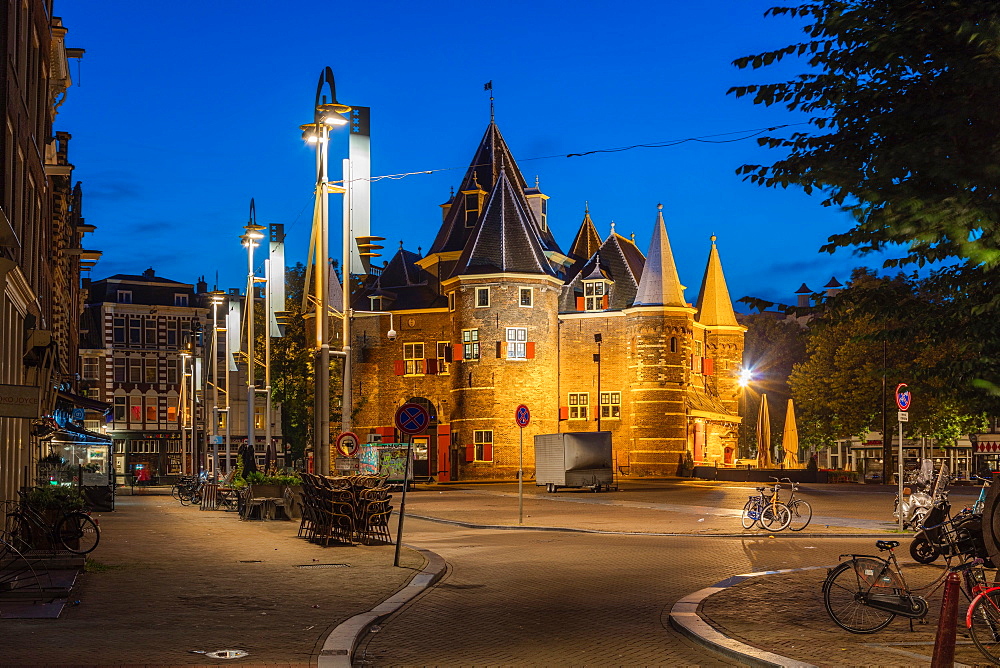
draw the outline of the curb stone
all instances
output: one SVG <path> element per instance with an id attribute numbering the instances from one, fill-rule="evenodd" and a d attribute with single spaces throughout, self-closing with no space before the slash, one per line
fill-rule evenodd
<path id="1" fill-rule="evenodd" d="M 748 645 L 726 636 L 705 621 L 698 612 L 704 600 L 710 596 L 752 577 L 783 574 L 804 571 L 826 569 L 825 565 L 809 567 L 758 572 L 732 576 L 713 585 L 690 594 L 677 601 L 671 609 L 669 616 L 670 623 L 673 628 L 691 639 L 713 651 L 753 666 L 804 668 L 818 668 L 814 665 L 798 661 Z"/>
<path id="2" fill-rule="evenodd" d="M 415 550 L 427 559 L 425 567 L 411 579 L 409 583 L 392 596 L 368 612 L 358 614 L 344 621 L 333 630 L 326 639 L 317 660 L 317 668 L 350 668 L 353 664 L 354 652 L 362 636 L 368 628 L 388 617 L 438 581 L 446 571 L 446 562 L 440 555 L 425 549 L 403 544 L 409 548 Z"/>

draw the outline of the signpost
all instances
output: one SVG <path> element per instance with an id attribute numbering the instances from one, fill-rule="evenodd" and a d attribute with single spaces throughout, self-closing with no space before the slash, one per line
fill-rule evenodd
<path id="1" fill-rule="evenodd" d="M 427 409 L 417 403 L 405 403 L 397 409 L 394 419 L 395 426 L 401 432 L 411 436 L 425 432 L 430 422 L 430 417 Z M 408 442 L 407 453 L 403 478 L 403 489 L 400 502 L 394 561 L 394 566 L 399 567 L 400 550 L 405 512 L 405 504 L 407 489 L 409 485 L 410 462 L 412 461 L 412 437 Z"/>
<path id="2" fill-rule="evenodd" d="M 520 439 L 519 444 L 518 494 L 518 503 L 519 525 L 523 523 L 523 430 L 530 422 L 530 411 L 526 405 L 520 403 L 515 412 L 515 421 L 519 428 Z"/>
<path id="3" fill-rule="evenodd" d="M 898 414 L 899 436 L 898 467 L 898 483 L 897 500 L 898 527 L 899 531 L 903 530 L 904 515 L 903 508 L 903 423 L 908 421 L 908 410 L 912 403 L 912 396 L 905 383 L 899 383 L 895 391 L 895 397 L 897 406 L 899 410 Z"/>

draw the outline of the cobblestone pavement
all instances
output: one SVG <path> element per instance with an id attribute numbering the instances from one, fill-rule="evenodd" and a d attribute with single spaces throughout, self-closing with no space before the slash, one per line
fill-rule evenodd
<path id="1" fill-rule="evenodd" d="M 393 568 L 394 546 L 319 547 L 296 537 L 298 522 L 243 522 L 233 513 L 182 507 L 168 495 L 119 496 L 116 512 L 100 514 L 102 540 L 72 593 L 79 606 L 67 606 L 59 620 L 3 620 L 0 624 L 0 665 L 178 665 L 240 663 L 244 665 L 309 665 L 333 627 L 350 616 L 367 611 L 405 585 L 425 560 L 411 549 L 402 551 L 401 567 Z M 242 660 L 211 660 L 193 650 L 211 651 L 238 648 L 250 653 Z"/>

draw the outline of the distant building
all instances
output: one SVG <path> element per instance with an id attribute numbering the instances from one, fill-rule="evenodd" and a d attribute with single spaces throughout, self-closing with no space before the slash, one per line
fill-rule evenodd
<path id="1" fill-rule="evenodd" d="M 84 317 L 84 346 L 81 350 L 83 377 L 90 396 L 112 404 L 104 429 L 114 442 L 114 469 L 121 474 L 131 473 L 141 464 L 157 476 L 174 476 L 212 467 L 215 444 L 224 460 L 225 445 L 210 442 L 214 388 L 210 386 L 213 317 L 204 281 L 196 286 L 157 276 L 152 268 L 139 275 L 116 275 L 90 283 L 90 294 Z M 238 359 L 242 296 L 235 290 L 224 296 L 218 312 L 218 351 L 221 404 L 224 408 L 227 389 L 232 388 L 229 405 L 231 413 L 219 412 L 218 435 L 225 435 L 228 421 L 231 458 L 235 462 L 237 449 L 247 441 L 247 400 L 246 361 Z M 255 403 L 255 449 L 262 464 L 266 447 L 263 400 Z M 280 420 L 276 418 L 275 439 L 280 439 Z"/>
<path id="2" fill-rule="evenodd" d="M 400 249 L 353 297 L 355 320 L 352 344 L 357 415 L 353 425 L 363 440 L 397 441 L 393 413 L 405 401 L 424 405 L 431 416 L 429 431 L 414 439 L 418 447 L 417 473 L 440 480 L 515 478 L 521 451 L 514 410 L 523 403 L 531 410 L 531 422 L 523 431 L 524 468 L 533 470 L 533 435 L 562 432 L 605 430 L 612 432 L 617 467 L 638 475 L 674 474 L 688 451 L 697 464 L 733 464 L 739 430 L 737 372 L 742 360 L 744 328 L 736 321 L 714 236 L 696 304 L 685 299 L 661 211 L 651 216 L 653 233 L 648 255 L 614 230 L 602 241 L 587 211 L 568 253 L 561 250 L 548 225 L 548 195 L 525 181 L 496 125 L 491 121 L 456 194 L 443 205 L 443 222 L 426 256 Z M 387 340 L 388 316 L 363 311 L 391 311 L 398 339 Z"/>

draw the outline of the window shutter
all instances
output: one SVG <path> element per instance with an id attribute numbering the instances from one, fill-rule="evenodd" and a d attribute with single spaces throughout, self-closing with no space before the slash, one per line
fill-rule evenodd
<path id="1" fill-rule="evenodd" d="M 444 349 L 445 355 L 445 361 L 449 363 L 453 361 L 453 347 L 450 345 Z"/>
<path id="2" fill-rule="evenodd" d="M 564 420 L 568 420 L 569 414 L 569 406 L 560 406 L 559 409 L 559 419 L 560 421 Z"/>
<path id="3" fill-rule="evenodd" d="M 690 369 L 694 370 L 695 359 L 696 359 L 693 353 L 692 353 L 690 354 L 689 355 L 689 361 L 688 359 Z"/>
<path id="4" fill-rule="evenodd" d="M 535 342 L 530 341 L 526 343 L 526 359 L 534 359 L 535 355 Z"/>
<path id="5" fill-rule="evenodd" d="M 468 463 L 475 461 L 475 446 L 470 444 L 466 446 L 465 461 Z"/>
<path id="6" fill-rule="evenodd" d="M 493 461 L 493 443 L 483 444 L 483 461 Z"/>
<path id="7" fill-rule="evenodd" d="M 580 296 L 576 298 L 576 311 L 585 311 L 585 301 L 584 297 Z"/>
<path id="8" fill-rule="evenodd" d="M 602 309 L 606 309 L 605 310 L 609 308 L 609 296 L 610 295 L 606 294 L 602 296 Z"/>
<path id="9" fill-rule="evenodd" d="M 703 362 L 704 372 L 705 375 L 714 375 L 714 359 L 710 358 L 704 358 Z"/>
<path id="10" fill-rule="evenodd" d="M 452 346 L 453 353 L 452 357 L 452 361 L 462 361 L 464 358 L 464 345 L 460 343 L 457 343 Z"/>
<path id="11" fill-rule="evenodd" d="M 394 371 L 395 375 L 400 376 L 405 374 L 405 364 L 404 360 L 398 359 L 394 361 Z"/>
<path id="12" fill-rule="evenodd" d="M 504 342 L 498 341 L 496 343 L 496 358 L 500 359 L 502 356 L 502 343 Z"/>
<path id="13" fill-rule="evenodd" d="M 430 375 L 434 375 L 439 372 L 438 367 L 438 358 L 426 358 L 425 361 L 425 366 L 426 374 Z"/>

